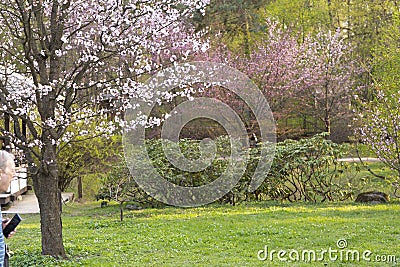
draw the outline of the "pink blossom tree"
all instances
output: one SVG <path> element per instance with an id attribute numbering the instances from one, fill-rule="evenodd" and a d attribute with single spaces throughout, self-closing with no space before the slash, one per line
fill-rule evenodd
<path id="1" fill-rule="evenodd" d="M 249 56 L 242 51 L 232 51 L 224 46 L 209 50 L 207 55 L 202 56 L 207 60 L 222 62 L 236 68 L 247 74 L 257 85 L 267 98 L 275 117 L 278 121 L 290 117 L 309 120 L 305 123 L 313 123 L 316 131 L 324 131 L 330 133 L 332 121 L 339 121 L 351 115 L 350 101 L 352 93 L 358 91 L 357 76 L 363 71 L 357 65 L 351 54 L 351 48 L 345 41 L 341 33 L 321 32 L 315 36 L 309 36 L 300 43 L 298 37 L 288 28 L 284 27 L 278 23 L 269 20 L 265 23 L 267 31 L 254 43 Z M 210 95 L 229 102 L 239 111 L 244 112 L 245 108 L 244 103 L 232 96 L 226 95 L 224 91 L 217 88 L 205 91 Z M 278 129 L 284 136 L 285 128 L 278 124 Z M 316 126 L 322 123 L 324 125 L 321 130 Z"/>
<path id="2" fill-rule="evenodd" d="M 289 29 L 284 29 L 279 23 L 269 20 L 264 23 L 267 31 L 259 36 L 258 40 L 254 40 L 249 55 L 244 50 L 245 48 L 234 51 L 223 45 L 211 45 L 212 48 L 205 53 L 198 55 L 199 59 L 224 63 L 239 70 L 248 75 L 263 93 L 268 100 L 275 117 L 278 119 L 286 116 L 284 109 L 289 101 L 299 89 L 301 78 L 299 75 L 298 63 L 302 57 L 303 45 L 298 43 L 297 38 Z M 239 114 L 241 114 L 243 120 L 247 125 L 248 130 L 257 134 L 257 128 L 248 108 L 243 101 L 239 99 L 233 94 L 218 87 L 206 89 L 203 94 L 212 97 L 216 97 L 222 101 L 229 102 L 230 106 Z"/>
<path id="3" fill-rule="evenodd" d="M 381 88 L 374 100 L 364 104 L 364 110 L 360 112 L 357 119 L 362 126 L 357 131 L 360 140 L 371 147 L 381 161 L 390 168 L 395 171 L 398 180 L 400 177 L 400 112 L 399 108 L 400 104 L 400 91 L 388 92 L 385 93 Z"/>
<path id="4" fill-rule="evenodd" d="M 149 93 L 138 90 L 138 82 L 141 76 L 204 47 L 199 40 L 201 33 L 195 33 L 189 22 L 193 12 L 204 11 L 207 0 L 128 1 L 114 0 L 33 0 L 29 1 L 17 0 L 5 0 L 0 3 L 0 90 L 0 111 L 13 121 L 14 131 L 4 128 L 0 129 L 15 147 L 23 151 L 26 156 L 40 208 L 42 240 L 42 254 L 65 257 L 65 252 L 62 239 L 61 202 L 57 187 L 59 178 L 58 174 L 57 155 L 65 144 L 84 138 L 110 134 L 119 127 L 120 116 L 128 106 L 129 98 L 136 97 L 147 98 Z M 112 110 L 116 116 L 115 122 L 101 120 L 102 116 Z M 85 126 L 96 125 L 90 131 Z M 71 127 L 81 130 L 70 131 Z"/>
<path id="5" fill-rule="evenodd" d="M 331 135 L 332 121 L 348 121 L 351 115 L 351 100 L 353 94 L 357 94 L 362 87 L 357 81 L 357 77 L 363 73 L 364 69 L 357 65 L 357 61 L 351 56 L 352 49 L 345 39 L 340 31 L 332 32 L 320 32 L 315 38 L 308 38 L 306 45 L 304 60 L 301 61 L 302 71 L 303 90 L 298 96 L 301 104 L 299 106 L 306 114 L 314 118 L 316 123 L 321 122 L 323 125 L 322 130 Z"/>

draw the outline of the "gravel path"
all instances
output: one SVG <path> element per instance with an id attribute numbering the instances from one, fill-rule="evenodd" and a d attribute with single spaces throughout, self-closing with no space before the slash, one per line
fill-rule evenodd
<path id="1" fill-rule="evenodd" d="M 340 158 L 342 159 L 338 159 L 338 161 L 347 162 L 360 162 L 360 159 L 359 158 Z M 361 158 L 362 161 L 365 162 L 378 162 L 382 161 L 378 158 L 374 158 L 364 157 L 366 158 Z"/>
<path id="2" fill-rule="evenodd" d="M 32 191 L 31 191 L 26 194 L 22 196 L 22 200 L 17 200 L 12 203 L 7 210 L 7 205 L 2 212 L 4 214 L 12 214 L 16 213 L 23 214 L 33 214 L 38 213 L 40 212 L 37 198 L 36 197 Z M 73 193 L 62 193 L 62 196 L 64 203 L 73 199 Z"/>

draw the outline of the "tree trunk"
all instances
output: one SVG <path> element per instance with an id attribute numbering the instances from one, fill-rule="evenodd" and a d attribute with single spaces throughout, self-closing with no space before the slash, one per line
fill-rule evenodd
<path id="1" fill-rule="evenodd" d="M 121 201 L 120 204 L 120 221 L 122 222 L 124 217 L 123 210 L 123 205 L 124 201 Z"/>
<path id="2" fill-rule="evenodd" d="M 82 178 L 80 175 L 77 179 L 78 185 L 78 201 L 80 201 L 83 197 L 83 191 Z"/>
<path id="3" fill-rule="evenodd" d="M 249 20 L 246 9 L 245 11 L 244 9 L 242 15 L 243 20 L 242 31 L 244 43 L 244 52 L 247 58 L 250 58 L 250 44 L 251 40 L 250 29 Z"/>
<path id="4" fill-rule="evenodd" d="M 37 174 L 33 177 L 34 189 L 39 203 L 41 222 L 42 244 L 42 254 L 65 258 L 66 255 L 63 243 L 61 213 L 60 202 L 61 204 L 60 194 L 58 194 L 58 171 L 56 159 L 56 147 L 50 143 L 52 142 L 45 142 L 42 149 L 43 160 L 42 160 Z"/>
<path id="5" fill-rule="evenodd" d="M 325 100 L 324 98 L 325 103 L 324 112 L 325 113 L 324 116 L 325 132 L 329 133 L 328 134 L 328 140 L 331 134 L 331 124 L 330 107 L 329 102 L 330 98 L 329 81 L 326 81 L 325 88 Z"/>
<path id="6" fill-rule="evenodd" d="M 327 0 L 328 8 L 329 22 L 330 20 L 330 27 L 334 28 L 333 21 L 333 15 L 332 11 L 331 0 Z"/>
<path id="7" fill-rule="evenodd" d="M 331 133 L 331 120 L 329 114 L 326 114 L 324 120 L 325 128 L 325 132 L 328 133 L 328 138 L 330 137 Z"/>

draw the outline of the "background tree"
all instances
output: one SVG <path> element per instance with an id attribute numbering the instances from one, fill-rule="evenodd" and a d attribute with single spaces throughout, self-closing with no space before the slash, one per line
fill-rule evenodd
<path id="1" fill-rule="evenodd" d="M 358 64 L 365 69 L 370 69 L 373 59 L 373 55 L 372 51 L 377 44 L 385 27 L 393 23 L 393 14 L 399 11 L 400 6 L 397 0 L 392 0 L 388 1 L 384 0 L 374 1 L 350 0 L 346 1 L 336 0 L 281 0 L 277 1 L 272 1 L 264 7 L 262 12 L 266 17 L 273 18 L 278 21 L 283 25 L 292 27 L 293 32 L 299 33 L 299 41 L 304 42 L 308 35 L 315 36 L 321 32 L 330 30 L 332 32 L 340 30 L 344 39 L 344 43 L 352 48 L 351 57 L 359 62 Z M 372 83 L 371 76 L 366 72 L 357 76 L 360 83 L 365 84 Z M 363 97 L 370 97 L 371 93 L 366 86 L 362 92 Z"/>
<path id="2" fill-rule="evenodd" d="M 85 176 L 93 174 L 101 174 L 110 170 L 112 163 L 119 160 L 121 158 L 114 156 L 122 151 L 122 145 L 121 136 L 117 135 L 105 138 L 103 136 L 97 137 L 92 137 L 88 138 L 87 136 L 79 137 L 79 132 L 83 129 L 78 129 L 78 132 L 70 130 L 78 135 L 77 138 L 71 141 L 61 143 L 57 155 L 57 159 L 59 170 L 59 189 L 62 193 L 73 185 L 77 187 L 77 198 L 79 202 L 84 197 L 83 186 Z M 94 129 L 95 124 L 93 127 L 88 126 L 87 130 Z"/>
<path id="3" fill-rule="evenodd" d="M 187 55 L 203 46 L 198 40 L 199 34 L 194 34 L 188 19 L 195 9 L 203 9 L 207 1 L 160 1 L 80 0 L 74 1 L 40 0 L 36 1 L 6 0 L 0 4 L 0 36 L 8 36 L 0 40 L 1 75 L 0 93 L 1 111 L 9 116 L 14 122 L 15 134 L 1 128 L 1 132 L 9 137 L 16 147 L 24 151 L 32 178 L 41 213 L 42 254 L 65 257 L 65 252 L 62 240 L 62 229 L 60 203 L 60 197 L 58 193 L 59 177 L 58 155 L 61 142 L 69 142 L 77 137 L 112 133 L 116 128 L 115 123 L 104 121 L 95 126 L 94 132 L 90 132 L 85 128 L 93 120 L 113 110 L 118 124 L 118 117 L 127 106 L 130 97 L 146 97 L 149 92 L 141 92 L 137 86 L 139 77 L 157 67 L 151 56 L 163 53 L 173 62 L 182 55 Z M 12 82 L 12 77 L 17 74 L 26 77 L 27 82 L 19 85 Z M 18 120 L 22 120 L 29 130 L 28 136 L 23 134 Z M 70 131 L 68 127 L 74 124 L 82 130 L 77 134 Z"/>
<path id="4" fill-rule="evenodd" d="M 399 108 L 400 104 L 400 49 L 398 45 L 400 41 L 400 13 L 394 14 L 394 23 L 383 30 L 382 38 L 374 51 L 374 61 L 373 70 L 374 84 L 372 88 L 374 95 L 374 99 L 370 101 L 362 101 L 362 108 L 359 112 L 358 118 L 360 127 L 358 130 L 358 136 L 361 141 L 369 145 L 376 154 L 383 162 L 397 173 L 397 179 L 400 179 L 400 112 Z"/>
<path id="5" fill-rule="evenodd" d="M 352 47 L 345 42 L 342 32 L 322 32 L 307 41 L 306 46 L 305 56 L 301 63 L 303 75 L 308 78 L 303 79 L 303 88 L 298 95 L 298 112 L 305 118 L 312 119 L 311 124 L 314 124 L 314 131 L 318 132 L 323 131 L 331 135 L 333 122 L 341 122 L 340 128 L 345 129 L 350 124 L 352 115 L 351 110 L 351 95 L 356 94 L 362 89 L 358 76 L 362 74 L 364 70 L 358 66 L 357 62 L 352 56 Z M 345 141 L 347 135 L 351 134 L 350 130 L 339 133 L 339 141 Z"/>
<path id="6" fill-rule="evenodd" d="M 309 35 L 300 43 L 299 36 L 289 27 L 284 27 L 281 23 L 267 20 L 265 24 L 266 32 L 259 34 L 258 39 L 254 41 L 249 55 L 238 49 L 233 51 L 226 46 L 211 49 L 200 59 L 222 62 L 247 74 L 257 85 L 267 98 L 278 124 L 278 134 L 280 139 L 298 137 L 307 132 L 313 133 L 326 132 L 330 133 L 333 122 L 344 122 L 337 128 L 346 129 L 351 117 L 351 95 L 361 88 L 357 79 L 362 72 L 352 54 L 351 46 L 346 43 L 342 32 L 322 31 L 314 36 Z M 243 102 L 234 95 L 220 88 L 212 88 L 203 92 L 208 96 L 212 96 L 227 102 L 242 116 L 247 125 L 249 132 L 257 133 L 250 111 Z M 345 140 L 351 132 L 349 131 L 338 133 L 335 137 L 343 137 L 341 141 Z"/>
<path id="7" fill-rule="evenodd" d="M 373 61 L 373 55 L 372 50 L 376 45 L 382 34 L 385 27 L 393 23 L 393 15 L 399 7 L 398 1 L 392 0 L 367 1 L 355 0 L 344 1 L 334 0 L 276 0 L 274 1 L 236 1 L 228 3 L 224 1 L 212 1 L 208 9 L 210 12 L 201 20 L 200 24 L 209 28 L 212 34 L 210 38 L 215 47 L 220 47 L 223 42 L 233 55 L 229 56 L 224 52 L 220 52 L 220 58 L 225 62 L 230 61 L 230 66 L 242 65 L 235 62 L 241 60 L 241 55 L 245 55 L 253 60 L 260 45 L 266 47 L 266 37 L 271 25 L 263 23 L 267 19 L 279 22 L 278 27 L 287 35 L 292 36 L 287 40 L 297 40 L 295 47 L 308 46 L 317 56 L 310 53 L 304 61 L 310 76 L 308 81 L 302 87 L 300 96 L 306 101 L 297 100 L 279 110 L 273 108 L 278 119 L 278 128 L 286 137 L 296 132 L 298 136 L 307 133 L 311 134 L 323 131 L 332 131 L 332 138 L 337 141 L 345 141 L 352 131 L 347 127 L 352 118 L 349 92 L 359 95 L 363 98 L 370 98 L 373 93 L 367 85 L 373 82 L 368 72 Z M 253 61 L 252 68 L 262 69 L 265 64 L 258 64 L 265 61 Z M 250 20 L 244 20 L 245 10 L 252 14 Z M 258 85 L 262 87 L 255 76 L 249 75 Z M 262 77 L 273 77 L 266 75 L 267 67 L 264 72 L 260 72 Z M 312 47 L 313 43 L 321 43 L 320 48 Z M 313 64 L 315 68 L 310 68 L 306 64 Z M 270 99 L 271 106 L 274 106 L 274 100 Z M 344 82 L 343 87 L 339 84 L 339 80 Z M 280 58 L 277 54 L 274 61 Z M 285 55 L 280 55 L 282 61 Z M 311 88 L 310 83 L 316 85 Z M 248 27 L 243 27 L 248 22 Z M 269 81 L 263 81 L 264 85 Z M 286 99 L 286 103 L 291 102 Z"/>
<path id="8" fill-rule="evenodd" d="M 223 42 L 231 48 L 242 48 L 244 53 L 249 56 L 254 37 L 265 30 L 264 18 L 260 12 L 265 5 L 271 1 L 269 0 L 252 0 L 248 1 L 238 0 L 229 1 L 225 0 L 212 0 L 206 10 L 205 16 L 195 17 L 194 21 L 197 23 L 199 29 L 208 29 L 209 36 L 213 39 L 217 36 L 218 43 Z"/>
<path id="9" fill-rule="evenodd" d="M 253 40 L 250 50 L 250 54 L 245 54 L 245 48 L 230 48 L 229 46 L 221 45 L 213 47 L 205 53 L 198 55 L 197 59 L 224 63 L 241 71 L 250 77 L 251 79 L 265 95 L 273 112 L 276 119 L 284 118 L 288 113 L 285 109 L 290 98 L 299 87 L 297 85 L 301 79 L 301 74 L 298 76 L 298 63 L 301 59 L 302 45 L 297 42 L 297 38 L 293 36 L 290 29 L 283 29 L 280 23 L 267 19 L 264 23 L 263 29 L 268 29 L 264 32 L 259 32 L 257 39 Z M 219 87 L 213 87 L 204 90 L 201 94 L 210 97 L 216 98 L 229 104 L 242 118 L 250 134 L 254 133 L 258 135 L 257 124 L 251 111 L 243 101 L 234 94 Z M 278 127 L 279 132 L 283 129 Z"/>

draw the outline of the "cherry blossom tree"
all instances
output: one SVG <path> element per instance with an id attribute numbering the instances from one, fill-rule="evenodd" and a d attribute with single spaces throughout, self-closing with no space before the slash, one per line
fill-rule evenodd
<path id="1" fill-rule="evenodd" d="M 258 40 L 254 40 L 249 54 L 245 51 L 247 48 L 239 49 L 234 51 L 223 45 L 211 45 L 211 49 L 204 53 L 197 55 L 199 59 L 204 60 L 224 63 L 239 70 L 248 75 L 263 93 L 268 100 L 270 106 L 274 113 L 275 118 L 279 119 L 286 116 L 289 112 L 284 108 L 288 108 L 287 103 L 301 87 L 299 87 L 302 77 L 299 73 L 301 70 L 298 63 L 302 59 L 303 53 L 303 45 L 298 43 L 296 35 L 278 23 L 271 20 L 266 20 L 264 27 L 267 31 L 258 36 Z M 201 93 L 209 97 L 214 97 L 226 102 L 241 116 L 247 127 L 249 132 L 257 133 L 257 127 L 249 109 L 244 102 L 231 93 L 218 87 L 212 87 Z"/>
<path id="2" fill-rule="evenodd" d="M 128 106 L 129 97 L 148 97 L 148 92 L 139 90 L 138 84 L 142 76 L 162 67 L 205 47 L 200 40 L 202 33 L 195 32 L 189 22 L 194 11 L 203 12 L 208 0 L 168 0 L 164 1 L 110 0 L 4 0 L 0 4 L 0 111 L 13 121 L 14 131 L 4 128 L 0 129 L 3 135 L 7 136 L 14 146 L 24 152 L 33 181 L 35 193 L 38 198 L 41 214 L 42 254 L 65 257 L 62 235 L 60 196 L 57 186 L 59 178 L 58 174 L 57 155 L 65 144 L 94 136 L 110 134 L 123 124 L 120 116 Z M 99 119 L 105 114 L 113 111 L 115 122 Z M 90 132 L 85 125 L 92 125 L 97 119 L 99 123 Z M 80 131 L 70 131 L 71 127 Z"/>
<path id="3" fill-rule="evenodd" d="M 358 136 L 362 142 L 370 146 L 382 162 L 390 168 L 396 173 L 397 179 L 400 179 L 400 138 L 399 134 L 400 130 L 400 112 L 399 108 L 400 104 L 400 92 L 397 90 L 393 92 L 385 92 L 381 88 L 374 100 L 364 104 L 364 110 L 359 115 L 357 119 L 362 126 L 357 131 Z"/>
<path id="4" fill-rule="evenodd" d="M 351 95 L 361 88 L 357 81 L 357 76 L 364 72 L 352 57 L 351 48 L 346 42 L 341 32 L 321 32 L 315 36 L 300 38 L 287 27 L 270 20 L 266 20 L 266 32 L 254 44 L 249 55 L 241 51 L 231 51 L 225 46 L 220 46 L 210 50 L 203 56 L 206 60 L 221 62 L 236 68 L 247 74 L 264 93 L 278 122 L 278 130 L 281 137 L 286 136 L 290 130 L 279 124 L 287 118 L 293 118 L 299 120 L 304 120 L 303 124 L 312 124 L 316 132 L 331 132 L 332 121 L 336 122 L 343 121 L 351 116 Z M 224 99 L 233 105 L 239 113 L 246 114 L 244 103 L 232 96 L 226 95 L 223 90 L 216 88 L 204 92 L 222 100 Z M 246 122 L 252 122 L 248 118 Z M 321 123 L 324 127 L 318 127 Z"/>
<path id="5" fill-rule="evenodd" d="M 301 63 L 302 67 L 302 74 L 304 77 L 303 90 L 299 95 L 300 103 L 299 108 L 308 115 L 315 119 L 315 123 L 322 122 L 323 125 L 322 130 L 331 135 L 332 121 L 339 121 L 344 120 L 349 121 L 351 114 L 351 98 L 353 94 L 357 94 L 362 87 L 362 85 L 358 83 L 357 78 L 365 70 L 358 66 L 356 60 L 351 56 L 352 49 L 350 45 L 346 43 L 345 39 L 340 31 L 332 32 L 321 32 L 315 37 L 309 39 L 306 45 L 305 56 Z"/>

